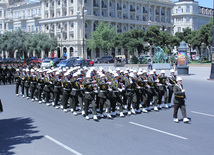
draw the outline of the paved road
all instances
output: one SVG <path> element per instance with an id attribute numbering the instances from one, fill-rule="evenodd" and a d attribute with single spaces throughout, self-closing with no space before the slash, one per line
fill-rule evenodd
<path id="1" fill-rule="evenodd" d="M 27 155 L 31 154 L 34 155 L 61 154 L 65 155 L 70 154 L 98 155 L 103 154 L 159 154 L 170 154 L 181 155 L 179 154 L 209 155 L 213 154 L 214 134 L 214 121 L 213 102 L 214 82 L 199 78 L 193 80 L 188 77 L 184 77 L 184 86 L 187 93 L 187 114 L 192 120 L 188 125 L 181 122 L 177 124 L 172 121 L 172 109 L 168 110 L 162 110 L 159 112 L 151 112 L 147 114 L 139 114 L 134 116 L 122 118 L 117 117 L 112 120 L 102 119 L 98 122 L 91 120 L 87 121 L 80 115 L 74 116 L 70 113 L 65 113 L 61 110 L 57 110 L 52 107 L 47 107 L 43 104 L 39 104 L 23 98 L 15 96 L 14 85 L 0 86 L 0 97 L 4 105 L 4 113 L 0 115 L 0 155 L 16 154 Z M 180 111 L 178 116 L 181 118 Z"/>

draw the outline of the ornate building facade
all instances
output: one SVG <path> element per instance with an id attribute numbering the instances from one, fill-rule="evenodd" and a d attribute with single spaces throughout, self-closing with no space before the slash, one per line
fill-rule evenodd
<path id="1" fill-rule="evenodd" d="M 115 26 L 118 33 L 122 33 L 130 30 L 131 29 L 143 29 L 146 31 L 149 26 L 154 25 L 158 26 L 161 30 L 164 26 L 164 30 L 172 33 L 173 28 L 172 19 L 172 15 L 171 13 L 174 6 L 173 2 L 169 0 L 41 0 L 41 2 L 33 3 L 29 3 L 16 1 L 0 0 L 0 25 L 0 29 L 2 32 L 6 30 L 9 31 L 14 31 L 19 28 L 28 32 L 38 32 L 43 31 L 50 34 L 50 37 L 57 36 L 59 44 L 59 46 L 55 52 L 55 57 L 65 57 L 69 58 L 72 56 L 78 56 L 83 57 L 83 52 L 85 58 L 88 57 L 93 58 L 100 57 L 104 55 L 112 55 L 112 56 L 124 54 L 124 51 L 120 49 L 113 49 L 107 53 L 104 53 L 98 49 L 91 51 L 85 47 L 85 39 L 88 39 L 97 26 L 100 21 L 108 23 Z"/>
<path id="2" fill-rule="evenodd" d="M 201 26 L 208 23 L 209 21 L 213 16 L 213 9 L 200 6 L 198 2 L 193 0 L 179 0 L 179 1 L 174 3 L 175 5 L 173 9 L 172 16 L 174 24 L 174 33 L 178 32 L 182 32 L 183 29 L 188 27 L 192 29 L 193 30 L 199 30 Z"/>

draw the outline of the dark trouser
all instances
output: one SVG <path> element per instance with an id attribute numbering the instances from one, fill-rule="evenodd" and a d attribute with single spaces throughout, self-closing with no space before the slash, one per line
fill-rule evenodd
<path id="1" fill-rule="evenodd" d="M 50 95 L 50 91 L 46 91 L 44 92 L 45 94 L 45 102 L 48 103 L 49 103 Z"/>
<path id="2" fill-rule="evenodd" d="M 173 93 L 173 86 L 171 90 L 171 88 L 167 89 L 169 90 L 168 93 L 168 103 L 171 103 L 171 101 Z"/>
<path id="3" fill-rule="evenodd" d="M 113 97 L 111 102 L 112 112 L 115 112 L 116 108 L 116 103 L 119 103 L 119 111 L 122 112 L 123 112 L 123 106 L 121 98 L 118 94 L 116 98 Z"/>
<path id="4" fill-rule="evenodd" d="M 140 101 L 143 101 L 143 108 L 149 107 L 147 105 L 147 93 L 144 89 L 141 94 L 142 100 Z"/>
<path id="5" fill-rule="evenodd" d="M 76 111 L 76 109 L 78 101 L 78 96 L 75 96 L 71 95 L 69 103 L 70 103 L 71 108 L 75 111 Z"/>
<path id="6" fill-rule="evenodd" d="M 40 88 L 38 88 L 37 95 L 38 100 L 41 101 L 42 99 L 41 100 L 42 89 Z"/>
<path id="7" fill-rule="evenodd" d="M 150 102 L 152 101 L 152 98 L 154 102 L 154 106 L 157 106 L 158 103 L 158 99 L 157 92 L 154 90 L 150 91 L 146 94 L 148 95 L 146 102 L 146 106 L 149 107 L 150 106 Z"/>
<path id="8" fill-rule="evenodd" d="M 35 98 L 34 97 L 34 95 L 36 88 L 37 87 L 30 87 L 31 91 L 31 99 Z"/>
<path id="9" fill-rule="evenodd" d="M 23 96 L 24 94 L 24 85 L 25 84 L 21 85 L 21 90 Z"/>
<path id="10" fill-rule="evenodd" d="M 99 98 L 97 93 L 95 94 L 96 102 L 95 100 L 96 104 L 96 109 L 99 109 Z"/>
<path id="11" fill-rule="evenodd" d="M 109 99 L 105 98 L 103 98 L 99 97 L 100 109 L 100 114 L 103 114 L 103 110 L 104 104 L 107 109 L 108 114 L 110 111 L 110 105 L 111 107 Z"/>
<path id="12" fill-rule="evenodd" d="M 80 94 L 78 96 L 78 101 L 80 105 L 81 110 L 83 111 L 84 110 L 83 101 L 83 95 L 81 91 Z"/>
<path id="13" fill-rule="evenodd" d="M 137 109 L 138 111 L 139 107 L 139 102 L 137 105 L 137 96 L 135 92 L 132 92 L 131 94 L 130 92 L 128 96 L 127 94 L 128 106 L 127 108 L 129 112 L 131 109 L 131 103 L 133 107 L 133 109 Z"/>
<path id="14" fill-rule="evenodd" d="M 25 87 L 26 93 L 26 97 L 29 97 L 29 87 Z"/>
<path id="15" fill-rule="evenodd" d="M 86 100 L 84 100 L 85 106 L 84 104 L 85 109 L 84 107 L 85 111 L 85 114 L 87 117 L 88 113 L 89 105 L 92 104 L 92 106 L 93 114 L 96 115 L 97 114 L 96 109 L 96 104 L 95 100 L 84 99 Z"/>
<path id="16" fill-rule="evenodd" d="M 188 117 L 186 115 L 186 111 L 185 104 L 175 104 L 174 102 L 174 109 L 173 118 L 177 118 L 177 114 L 180 107 L 181 111 L 183 118 L 184 118 Z"/>
<path id="17" fill-rule="evenodd" d="M 60 92 L 54 92 L 54 96 L 53 94 L 54 98 L 54 99 L 53 102 L 54 100 L 54 105 L 52 106 L 56 106 L 58 103 L 60 95 Z"/>
<path id="18" fill-rule="evenodd" d="M 62 103 L 63 109 L 66 109 L 67 108 L 68 98 L 69 100 L 70 91 L 64 90 L 63 91 Z"/>
<path id="19" fill-rule="evenodd" d="M 16 84 L 16 94 L 20 93 L 19 92 L 19 85 L 21 84 L 17 83 Z"/>
<path id="20" fill-rule="evenodd" d="M 164 102 L 166 105 L 167 101 L 167 91 L 165 87 L 163 90 L 159 90 L 158 95 L 158 104 L 160 105 L 162 101 L 162 97 L 164 96 Z"/>

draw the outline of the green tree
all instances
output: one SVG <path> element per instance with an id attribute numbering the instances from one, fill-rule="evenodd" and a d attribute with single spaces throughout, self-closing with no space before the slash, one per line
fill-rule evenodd
<path id="1" fill-rule="evenodd" d="M 91 33 L 91 38 L 86 40 L 86 44 L 89 49 L 93 50 L 97 48 L 98 48 L 105 53 L 112 49 L 114 46 L 114 42 L 116 35 L 116 30 L 114 26 L 106 24 L 107 23 L 100 22 L 98 26 L 95 31 Z"/>
<path id="2" fill-rule="evenodd" d="M 156 26 L 151 26 L 147 29 L 145 37 L 145 41 L 147 41 L 152 47 L 153 45 L 158 46 L 159 45 L 160 37 L 160 31 L 158 27 Z"/>

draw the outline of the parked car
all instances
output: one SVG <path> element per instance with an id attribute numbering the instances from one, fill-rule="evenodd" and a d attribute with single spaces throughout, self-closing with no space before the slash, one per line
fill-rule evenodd
<path id="1" fill-rule="evenodd" d="M 102 57 L 101 58 L 101 62 L 106 63 L 114 63 L 114 60 L 112 56 L 104 56 Z"/>
<path id="2" fill-rule="evenodd" d="M 94 61 L 90 59 L 85 59 L 88 61 L 89 65 L 90 66 L 94 66 Z"/>
<path id="3" fill-rule="evenodd" d="M 41 64 L 41 68 L 51 68 L 50 61 L 52 60 L 49 60 L 45 59 Z"/>
<path id="4" fill-rule="evenodd" d="M 81 59 L 77 59 L 74 61 L 76 66 L 83 66 L 83 65 L 88 67 L 89 66 L 89 62 L 86 60 Z"/>
<path id="5" fill-rule="evenodd" d="M 52 60 L 54 61 L 53 62 L 54 66 L 57 66 L 57 64 L 61 63 L 59 62 L 66 59 L 62 58 L 56 58 Z"/>
<path id="6" fill-rule="evenodd" d="M 16 60 L 13 58 L 7 58 L 2 61 L 6 62 L 14 62 Z"/>
<path id="7" fill-rule="evenodd" d="M 96 63 L 101 63 L 101 58 L 98 57 L 98 58 L 93 59 L 93 62 Z"/>
<path id="8" fill-rule="evenodd" d="M 57 67 L 62 67 L 60 68 L 67 67 L 72 67 L 76 66 L 73 60 L 69 59 L 65 60 L 63 60 L 58 63 L 60 64 L 57 64 Z"/>
<path id="9" fill-rule="evenodd" d="M 125 55 L 116 55 L 115 58 L 117 61 L 118 62 L 123 63 L 121 62 L 126 62 L 126 60 Z"/>
<path id="10" fill-rule="evenodd" d="M 40 58 L 38 58 L 34 60 L 31 60 L 32 63 L 40 63 L 44 61 Z"/>
<path id="11" fill-rule="evenodd" d="M 52 60 L 56 58 L 57 57 L 47 57 L 49 58 L 45 58 L 45 60 Z"/>

